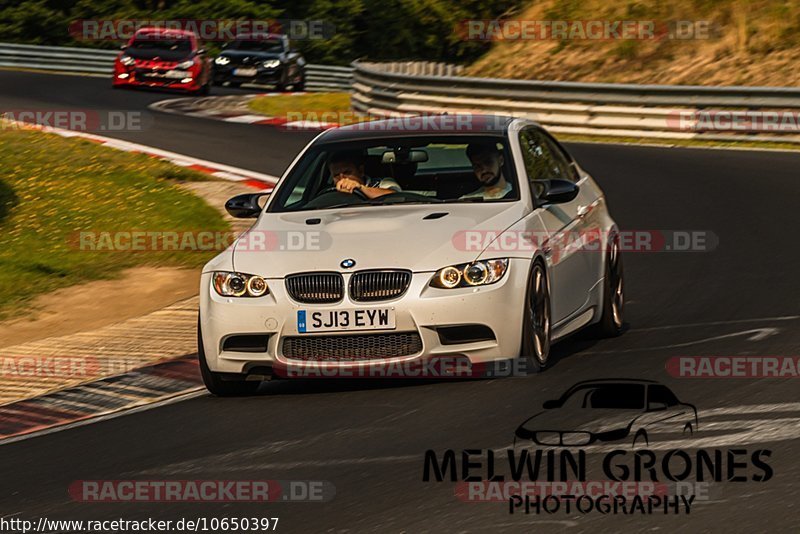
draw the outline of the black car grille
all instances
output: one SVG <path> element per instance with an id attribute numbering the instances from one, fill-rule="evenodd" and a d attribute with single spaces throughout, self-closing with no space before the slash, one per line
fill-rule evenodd
<path id="1" fill-rule="evenodd" d="M 394 270 L 396 271 L 365 271 L 354 273 L 349 282 L 349 292 L 352 300 L 366 302 L 383 300 L 395 298 L 400 296 L 408 289 L 411 279 L 411 273 L 407 271 Z"/>
<path id="2" fill-rule="evenodd" d="M 229 56 L 230 62 L 226 65 L 233 66 L 249 68 L 256 68 L 267 59 L 262 59 L 258 57 L 248 56 L 244 57 L 236 56 Z"/>
<path id="3" fill-rule="evenodd" d="M 338 273 L 307 273 L 303 274 L 290 275 L 286 279 L 286 284 L 287 290 L 292 299 L 299 302 L 316 304 L 317 303 L 333 303 L 342 300 L 344 293 L 344 284 L 342 275 Z"/>
<path id="4" fill-rule="evenodd" d="M 355 335 L 318 336 L 300 337 L 284 337 L 282 348 L 284 357 L 291 360 L 330 362 L 362 361 L 406 356 L 416 354 L 422 350 L 422 343 L 418 332 L 405 333 Z"/>

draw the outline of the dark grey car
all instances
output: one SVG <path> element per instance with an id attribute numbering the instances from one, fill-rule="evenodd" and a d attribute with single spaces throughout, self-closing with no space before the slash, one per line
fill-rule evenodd
<path id="1" fill-rule="evenodd" d="M 274 85 L 277 91 L 285 91 L 290 87 L 295 91 L 303 91 L 305 86 L 305 60 L 299 52 L 291 48 L 288 36 L 279 34 L 243 34 L 237 36 L 235 40 L 226 44 L 223 50 L 213 63 L 213 81 L 216 86 L 226 83 L 236 88 L 243 83 L 253 83 L 263 85 Z"/>

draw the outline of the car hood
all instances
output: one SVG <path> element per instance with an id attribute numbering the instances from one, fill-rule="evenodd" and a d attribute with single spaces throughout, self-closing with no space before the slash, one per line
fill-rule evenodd
<path id="1" fill-rule="evenodd" d="M 572 410 L 552 409 L 542 412 L 532 417 L 522 424 L 521 428 L 530 431 L 586 431 L 596 433 L 604 432 L 626 428 L 638 417 L 642 414 L 643 410 L 597 409 L 576 409 Z"/>
<path id="2" fill-rule="evenodd" d="M 167 62 L 184 61 L 193 58 L 193 52 L 189 51 L 176 51 L 164 50 L 140 49 L 129 47 L 124 52 L 124 54 L 138 60 L 159 60 Z"/>
<path id="3" fill-rule="evenodd" d="M 457 204 L 363 207 L 284 213 L 263 213 L 256 225 L 239 239 L 234 247 L 233 264 L 237 271 L 273 278 L 280 278 L 292 273 L 319 270 L 348 272 L 339 265 L 346 259 L 356 260 L 352 270 L 387 268 L 401 268 L 418 272 L 435 271 L 447 265 L 472 261 L 479 256 L 481 250 L 466 250 L 457 237 L 466 230 L 502 231 L 524 216 L 524 210 L 519 202 L 486 204 Z M 503 257 L 500 252 L 491 257 Z"/>
<path id="4" fill-rule="evenodd" d="M 240 60 L 247 57 L 262 61 L 270 59 L 281 59 L 281 53 L 269 52 L 249 51 L 229 50 L 221 52 L 220 56 L 223 56 L 233 58 Z"/>

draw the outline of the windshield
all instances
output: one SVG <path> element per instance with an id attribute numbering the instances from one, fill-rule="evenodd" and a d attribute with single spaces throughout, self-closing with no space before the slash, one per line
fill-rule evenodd
<path id="1" fill-rule="evenodd" d="M 156 51 L 183 52 L 190 52 L 192 48 L 190 39 L 168 39 L 155 36 L 148 38 L 139 38 L 135 39 L 129 48 L 143 51 L 147 51 L 151 50 Z"/>
<path id="2" fill-rule="evenodd" d="M 233 50 L 245 51 L 266 52 L 278 53 L 283 51 L 283 44 L 281 40 L 274 39 L 266 40 L 237 40 L 231 43 L 227 48 Z"/>
<path id="3" fill-rule="evenodd" d="M 562 406 L 576 408 L 603 409 L 637 410 L 644 409 L 645 391 L 645 386 L 640 384 L 597 384 L 584 386 L 573 391 Z"/>
<path id="4" fill-rule="evenodd" d="M 413 203 L 492 202 L 507 202 L 519 199 L 519 191 L 506 138 L 495 136 L 462 136 L 420 136 L 405 138 L 373 139 L 356 142 L 322 143 L 311 147 L 282 182 L 269 206 L 268 211 L 277 212 L 323 209 L 347 206 L 371 206 Z"/>

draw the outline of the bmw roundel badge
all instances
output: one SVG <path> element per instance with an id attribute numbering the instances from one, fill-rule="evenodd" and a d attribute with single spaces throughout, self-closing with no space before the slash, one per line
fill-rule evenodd
<path id="1" fill-rule="evenodd" d="M 344 259 L 340 264 L 342 268 L 351 268 L 355 266 L 356 262 L 354 259 L 350 258 L 346 259 Z"/>

